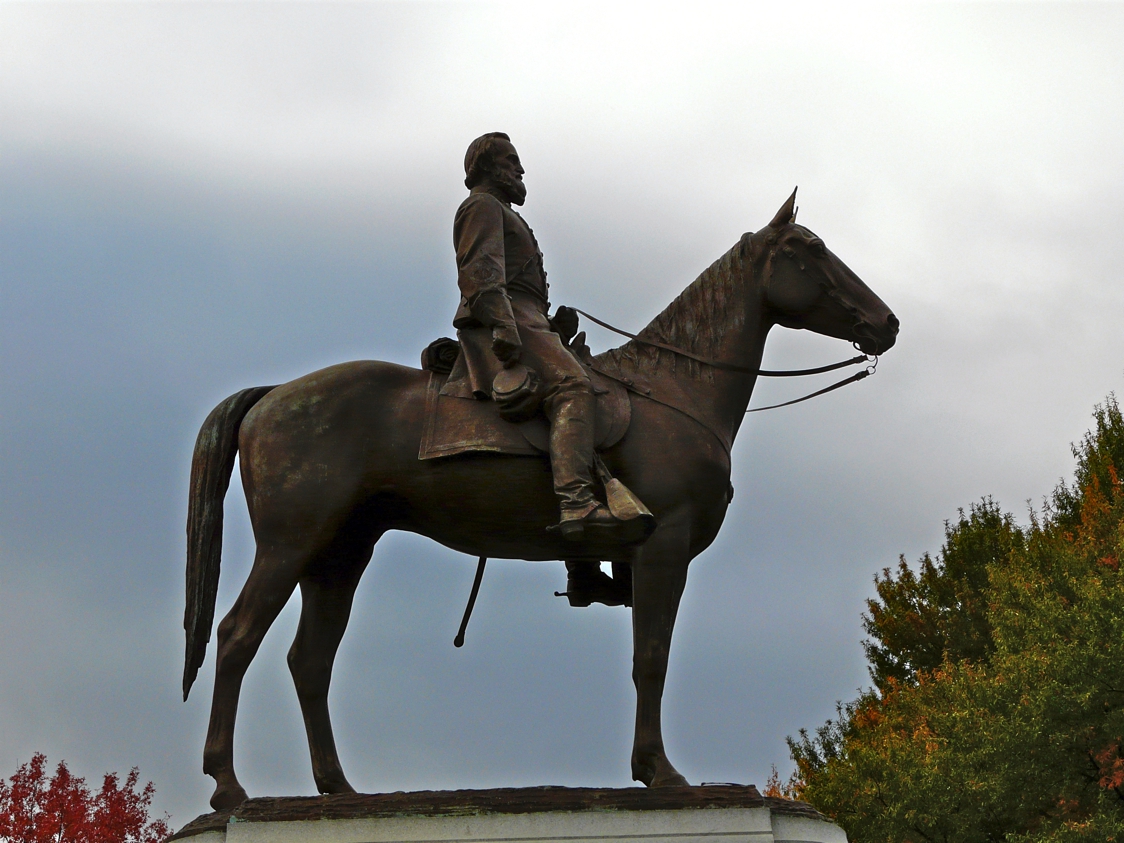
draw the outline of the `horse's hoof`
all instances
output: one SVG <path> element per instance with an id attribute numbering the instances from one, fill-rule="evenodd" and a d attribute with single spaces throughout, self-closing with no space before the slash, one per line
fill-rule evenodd
<path id="1" fill-rule="evenodd" d="M 647 787 L 689 787 L 690 785 L 686 778 L 673 769 L 667 774 L 661 777 L 655 778 Z"/>
<path id="2" fill-rule="evenodd" d="M 236 783 L 232 786 L 218 785 L 210 800 L 211 807 L 216 811 L 229 811 L 237 807 L 248 799 L 248 795 L 242 787 Z"/>
<path id="3" fill-rule="evenodd" d="M 327 794 L 355 793 L 357 792 L 346 779 L 342 773 L 328 777 L 318 778 L 316 782 L 319 794 Z"/>
<path id="4" fill-rule="evenodd" d="M 633 778 L 648 787 L 690 787 L 689 783 L 665 758 L 654 762 L 644 763 L 634 761 L 632 766 L 633 770 Z"/>

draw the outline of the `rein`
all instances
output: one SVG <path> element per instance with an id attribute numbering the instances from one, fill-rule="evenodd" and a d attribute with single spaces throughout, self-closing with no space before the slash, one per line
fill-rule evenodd
<path id="1" fill-rule="evenodd" d="M 876 372 L 878 360 L 878 355 L 860 354 L 852 358 L 816 368 L 796 370 L 765 370 L 735 365 L 699 355 L 658 341 L 646 340 L 603 321 L 580 309 L 571 307 L 570 309 L 604 328 L 637 342 L 668 351 L 718 369 L 737 373 L 767 377 L 794 377 L 819 374 L 862 363 L 868 364 L 865 369 L 839 382 L 800 398 L 774 405 L 746 410 L 747 413 L 779 408 L 803 402 L 864 379 Z"/>
<path id="2" fill-rule="evenodd" d="M 746 413 L 758 412 L 793 405 L 825 394 L 855 382 L 862 380 L 876 372 L 878 356 L 875 356 L 873 362 L 865 369 L 845 379 L 827 387 L 802 397 L 781 403 L 758 408 L 746 409 Z"/>

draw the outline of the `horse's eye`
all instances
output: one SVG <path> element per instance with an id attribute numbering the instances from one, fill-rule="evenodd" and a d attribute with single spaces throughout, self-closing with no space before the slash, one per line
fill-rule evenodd
<path id="1" fill-rule="evenodd" d="M 826 254 L 826 247 L 822 241 L 816 241 L 810 245 L 810 249 L 813 255 L 817 257 L 824 257 Z"/>

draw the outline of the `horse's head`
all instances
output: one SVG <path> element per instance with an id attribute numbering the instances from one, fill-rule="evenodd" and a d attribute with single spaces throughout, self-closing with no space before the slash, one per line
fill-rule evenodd
<path id="1" fill-rule="evenodd" d="M 750 236 L 755 250 L 764 260 L 765 297 L 769 314 L 774 322 L 788 327 L 808 329 L 818 333 L 854 342 L 865 354 L 882 354 L 894 345 L 900 322 L 882 300 L 867 287 L 860 278 L 826 247 L 823 241 L 812 232 L 796 223 L 795 190 L 767 227 Z"/>

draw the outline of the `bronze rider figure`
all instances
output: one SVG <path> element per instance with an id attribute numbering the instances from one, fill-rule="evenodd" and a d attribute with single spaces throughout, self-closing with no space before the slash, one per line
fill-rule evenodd
<path id="1" fill-rule="evenodd" d="M 576 330 L 576 315 L 564 308 L 553 323 L 549 318 L 548 286 L 542 256 L 531 228 L 513 207 L 525 203 L 524 168 L 507 134 L 492 131 L 471 142 L 465 155 L 465 184 L 471 192 L 457 210 L 453 230 L 461 301 L 454 319 L 474 397 L 491 398 L 496 375 L 523 364 L 538 378 L 536 393 L 550 426 L 549 451 L 554 487 L 562 511 L 558 529 L 567 539 L 580 540 L 590 531 L 607 538 L 620 523 L 593 495 L 594 411 L 595 398 L 589 376 L 566 344 Z"/>

